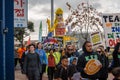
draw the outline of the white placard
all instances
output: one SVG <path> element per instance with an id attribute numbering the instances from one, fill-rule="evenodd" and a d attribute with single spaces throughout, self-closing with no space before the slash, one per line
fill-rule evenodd
<path id="1" fill-rule="evenodd" d="M 114 47 L 119 40 L 118 38 L 120 38 L 120 13 L 112 13 L 114 14 L 110 13 L 112 14 L 103 14 L 102 17 L 103 24 L 105 36 L 106 46 L 109 47 Z"/>

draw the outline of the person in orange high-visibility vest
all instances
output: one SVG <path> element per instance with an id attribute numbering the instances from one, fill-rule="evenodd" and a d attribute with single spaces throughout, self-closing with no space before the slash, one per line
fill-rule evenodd
<path id="1" fill-rule="evenodd" d="M 18 47 L 17 53 L 18 51 L 18 56 L 21 69 L 21 72 L 23 72 L 23 66 L 22 59 L 22 55 L 26 50 L 26 49 L 23 44 L 19 49 Z"/>

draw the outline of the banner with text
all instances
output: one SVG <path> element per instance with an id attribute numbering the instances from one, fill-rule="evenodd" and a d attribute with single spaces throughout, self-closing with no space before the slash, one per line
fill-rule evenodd
<path id="1" fill-rule="evenodd" d="M 27 27 L 27 20 L 28 16 L 27 18 L 28 14 L 28 1 L 26 0 L 14 0 L 14 27 L 21 27 L 19 28 Z"/>
<path id="2" fill-rule="evenodd" d="M 120 38 L 120 13 L 112 13 L 114 14 L 110 13 L 112 14 L 103 14 L 102 17 L 103 24 L 105 36 L 106 44 L 107 47 L 114 47 L 118 41 L 119 39 L 117 38 Z"/>

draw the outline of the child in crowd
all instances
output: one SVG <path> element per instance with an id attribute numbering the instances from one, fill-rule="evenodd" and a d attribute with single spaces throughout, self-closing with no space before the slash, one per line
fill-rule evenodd
<path id="1" fill-rule="evenodd" d="M 69 74 L 68 69 L 68 57 L 67 56 L 63 56 L 61 59 L 61 64 L 57 66 L 57 69 L 55 71 L 55 77 L 54 75 L 55 79 L 56 80 L 69 80 L 68 76 L 69 78 L 68 72 Z"/>
<path id="2" fill-rule="evenodd" d="M 77 63 L 77 58 L 75 57 L 71 57 L 70 61 L 69 70 L 69 79 L 72 80 L 80 80 L 81 79 L 80 75 L 80 71 L 79 73 L 76 67 Z"/>

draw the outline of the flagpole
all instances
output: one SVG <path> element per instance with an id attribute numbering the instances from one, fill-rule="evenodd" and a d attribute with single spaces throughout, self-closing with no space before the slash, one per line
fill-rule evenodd
<path id="1" fill-rule="evenodd" d="M 51 0 L 51 27 L 53 27 L 54 23 L 54 0 Z M 53 34 L 54 36 L 54 33 Z"/>
<path id="2" fill-rule="evenodd" d="M 39 36 L 38 39 L 39 37 L 39 42 L 43 41 L 42 40 L 42 21 L 40 21 L 39 32 Z"/>
<path id="3" fill-rule="evenodd" d="M 54 0 L 51 0 L 51 26 L 53 26 L 54 18 Z"/>

